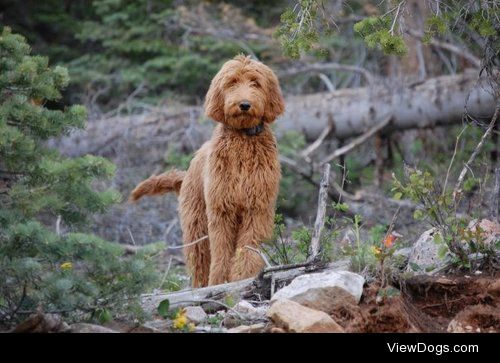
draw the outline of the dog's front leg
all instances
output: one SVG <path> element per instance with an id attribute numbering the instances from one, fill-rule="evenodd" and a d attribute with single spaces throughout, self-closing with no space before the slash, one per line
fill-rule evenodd
<path id="1" fill-rule="evenodd" d="M 237 239 L 235 255 L 231 263 L 230 281 L 235 281 L 247 278 L 255 277 L 261 270 L 264 266 L 264 262 L 261 256 L 254 249 L 260 249 L 260 244 L 272 236 L 274 221 L 274 209 L 271 208 L 262 210 L 250 210 L 243 214 L 242 221 L 238 234 Z"/>
<path id="2" fill-rule="evenodd" d="M 208 229 L 210 244 L 210 250 L 211 258 L 209 280 L 209 285 L 215 285 L 224 283 L 229 280 L 229 276 L 231 260 L 234 254 L 237 222 L 235 214 L 221 211 L 215 211 L 213 210 L 208 212 Z"/>

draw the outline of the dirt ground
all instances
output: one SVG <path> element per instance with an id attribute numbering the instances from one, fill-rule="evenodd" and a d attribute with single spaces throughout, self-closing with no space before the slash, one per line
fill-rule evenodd
<path id="1" fill-rule="evenodd" d="M 465 275 L 440 277 L 418 276 L 407 280 L 401 288 L 401 293 L 395 296 L 382 298 L 378 297 L 379 286 L 373 284 L 365 288 L 360 305 L 349 303 L 342 304 L 331 313 L 332 317 L 348 332 L 444 332 L 448 331 L 459 332 L 500 332 L 500 272 L 490 276 L 469 276 Z"/>

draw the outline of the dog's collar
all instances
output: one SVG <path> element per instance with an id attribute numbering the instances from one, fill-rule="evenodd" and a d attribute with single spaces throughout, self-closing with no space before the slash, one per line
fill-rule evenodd
<path id="1" fill-rule="evenodd" d="M 264 122 L 262 121 L 261 120 L 260 124 L 250 128 L 244 128 L 240 130 L 245 133 L 248 136 L 256 136 L 263 132 L 264 130 Z"/>

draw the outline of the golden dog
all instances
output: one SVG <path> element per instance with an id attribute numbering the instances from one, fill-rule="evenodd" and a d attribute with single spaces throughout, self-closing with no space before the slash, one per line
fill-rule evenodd
<path id="1" fill-rule="evenodd" d="M 211 138 L 196 153 L 187 171 L 172 170 L 160 175 L 151 177 L 138 185 L 131 193 L 131 200 L 135 201 L 145 195 L 155 195 L 173 191 L 179 193 L 179 209 L 187 267 L 192 277 L 193 287 L 219 284 L 256 276 L 264 264 L 259 254 L 255 252 L 263 241 L 271 237 L 273 231 L 275 206 L 281 174 L 276 141 L 269 125 L 284 111 L 284 102 L 276 75 L 266 65 L 244 56 L 238 56 L 224 64 L 212 81 L 205 100 L 206 115 L 218 123 Z"/>

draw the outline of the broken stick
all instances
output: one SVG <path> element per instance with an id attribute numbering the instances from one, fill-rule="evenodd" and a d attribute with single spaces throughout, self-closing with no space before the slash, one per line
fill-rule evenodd
<path id="1" fill-rule="evenodd" d="M 321 247 L 320 240 L 322 230 L 323 230 L 326 212 L 326 207 L 328 196 L 328 191 L 330 179 L 330 164 L 327 163 L 323 165 L 323 175 L 321 180 L 319 193 L 318 200 L 318 205 L 317 214 L 315 222 L 309 250 L 309 255 L 308 262 L 315 261 L 319 255 Z"/>

